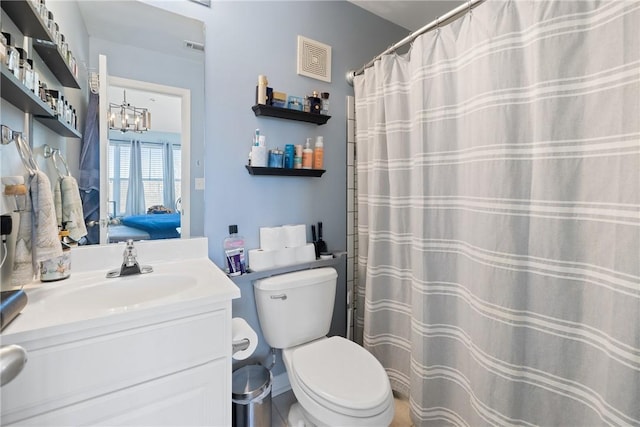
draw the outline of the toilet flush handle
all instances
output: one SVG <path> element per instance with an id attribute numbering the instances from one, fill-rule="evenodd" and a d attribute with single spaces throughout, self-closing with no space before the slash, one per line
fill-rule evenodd
<path id="1" fill-rule="evenodd" d="M 271 295 L 270 298 L 273 299 L 278 299 L 285 300 L 287 299 L 287 295 L 285 294 L 280 294 L 278 295 Z"/>

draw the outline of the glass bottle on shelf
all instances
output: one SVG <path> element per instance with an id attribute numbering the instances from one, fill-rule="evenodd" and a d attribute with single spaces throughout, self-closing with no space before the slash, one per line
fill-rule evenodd
<path id="1" fill-rule="evenodd" d="M 47 92 L 47 87 L 45 82 L 39 81 L 39 96 L 42 101 L 46 103 L 51 108 L 51 104 L 50 97 Z"/>
<path id="2" fill-rule="evenodd" d="M 16 48 L 17 52 L 18 50 L 19 58 L 18 67 L 14 70 L 14 74 L 16 78 L 17 78 L 24 84 L 25 65 L 26 65 L 27 58 L 27 54 L 25 50 L 21 48 Z"/>
<path id="3" fill-rule="evenodd" d="M 329 115 L 329 93 L 327 92 L 322 92 L 320 95 L 322 103 L 321 112 L 321 114 L 325 115 Z"/>
<path id="4" fill-rule="evenodd" d="M 54 22 L 53 28 L 54 26 L 53 35 L 53 41 L 58 47 L 60 44 L 60 37 L 61 35 L 59 29 L 59 24 L 56 22 Z"/>
<path id="5" fill-rule="evenodd" d="M 313 113 L 320 114 L 321 110 L 321 106 L 322 102 L 318 95 L 318 91 L 312 91 L 312 96 L 308 98 L 309 100 L 310 107 L 309 112 Z"/>
<path id="6" fill-rule="evenodd" d="M 39 96 L 39 91 L 40 83 L 39 74 L 35 69 L 32 63 L 32 87 L 31 89 L 35 94 Z"/>
<path id="7" fill-rule="evenodd" d="M 39 4 L 40 4 L 39 10 L 40 16 L 43 22 L 47 23 L 48 11 L 45 5 L 45 0 L 40 0 Z"/>
<path id="8" fill-rule="evenodd" d="M 66 41 L 64 34 L 60 34 L 60 42 L 59 46 L 62 53 L 63 58 L 64 58 L 66 62 L 68 59 L 68 44 Z"/>
<path id="9" fill-rule="evenodd" d="M 65 103 L 64 96 L 60 95 L 58 91 L 57 107 L 56 109 L 57 115 L 59 119 L 63 119 L 64 117 L 64 113 Z"/>
<path id="10" fill-rule="evenodd" d="M 30 59 L 25 59 L 21 64 L 21 80 L 24 86 L 29 90 L 33 91 L 33 61 Z"/>
<path id="11" fill-rule="evenodd" d="M 55 22 L 53 13 L 49 10 L 47 13 L 47 18 L 46 22 L 47 28 L 51 34 L 53 37 L 54 35 L 54 42 L 55 40 Z"/>
<path id="12" fill-rule="evenodd" d="M 5 60 L 5 64 L 12 73 L 16 75 L 17 69 L 19 71 L 19 62 L 20 58 L 17 49 L 12 45 L 12 41 L 10 33 L 3 32 L 2 34 L 5 38 L 6 42 L 6 46 L 7 52 Z"/>
<path id="13" fill-rule="evenodd" d="M 65 100 L 64 109 L 64 120 L 66 123 L 70 123 L 70 107 L 67 100 Z"/>
<path id="14" fill-rule="evenodd" d="M 4 64 L 6 64 L 7 46 L 7 42 L 5 37 L 4 34 L 0 34 L 0 61 Z"/>

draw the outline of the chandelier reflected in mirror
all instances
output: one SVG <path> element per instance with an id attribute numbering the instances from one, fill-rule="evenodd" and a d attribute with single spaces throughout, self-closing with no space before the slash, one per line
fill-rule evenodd
<path id="1" fill-rule="evenodd" d="M 123 90 L 123 101 L 121 104 L 109 103 L 109 107 L 108 120 L 110 129 L 119 130 L 123 133 L 129 131 L 139 132 L 139 133 L 150 130 L 150 123 L 151 119 L 150 112 L 145 108 L 138 108 L 131 105 L 126 101 L 126 90 Z"/>

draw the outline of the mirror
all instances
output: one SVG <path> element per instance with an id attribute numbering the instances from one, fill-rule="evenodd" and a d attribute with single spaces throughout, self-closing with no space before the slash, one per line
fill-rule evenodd
<path id="1" fill-rule="evenodd" d="M 107 243 L 124 242 L 128 240 L 147 240 L 173 238 L 188 238 L 190 234 L 190 216 L 181 214 L 190 211 L 190 197 L 182 198 L 182 182 L 189 182 L 189 165 L 182 166 L 182 154 L 190 152 L 190 90 L 120 78 L 110 77 L 107 89 L 109 104 L 118 106 L 125 102 L 137 108 L 147 108 L 153 118 L 152 129 L 144 132 L 136 132 L 113 129 L 108 130 L 108 140 L 106 177 L 107 185 L 107 211 L 104 215 L 109 217 Z M 137 149 L 138 157 L 133 155 Z"/>
<path id="2" fill-rule="evenodd" d="M 191 183 L 195 176 L 204 176 L 201 160 L 204 150 L 204 53 L 200 48 L 204 42 L 204 23 L 137 1 L 107 1 L 77 2 L 89 36 L 90 69 L 98 71 L 100 54 L 107 58 L 107 73 L 100 72 L 101 85 L 106 83 L 108 103 L 122 104 L 126 89 L 126 102 L 138 108 L 148 108 L 151 113 L 151 130 L 143 133 L 110 130 L 105 141 L 101 141 L 101 153 L 105 153 L 109 161 L 101 161 L 101 175 L 107 176 L 101 183 L 100 243 L 117 242 L 127 238 L 144 239 L 183 237 L 203 235 L 204 228 L 202 191 L 195 191 Z M 127 151 L 133 141 L 141 141 L 144 163 L 142 168 L 147 175 L 144 181 L 145 203 L 135 211 L 126 210 L 127 186 L 124 177 L 129 168 Z M 160 151 L 162 144 L 173 149 L 174 180 L 176 197 L 158 193 L 170 193 L 165 174 L 157 163 L 155 171 L 148 171 L 152 162 L 163 156 Z M 171 230 L 173 220 L 169 217 L 177 217 L 179 228 Z M 99 119 L 106 126 L 107 114 L 102 112 Z M 161 216 L 157 212 L 174 211 L 170 216 Z"/>

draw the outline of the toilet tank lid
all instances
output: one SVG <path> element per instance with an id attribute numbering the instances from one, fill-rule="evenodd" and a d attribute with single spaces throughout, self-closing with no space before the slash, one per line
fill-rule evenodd
<path id="1" fill-rule="evenodd" d="M 326 281 L 337 279 L 337 273 L 335 269 L 330 267 L 323 268 L 311 269 L 273 276 L 265 279 L 257 280 L 254 283 L 254 287 L 260 290 L 271 291 L 277 291 L 316 284 Z"/>

